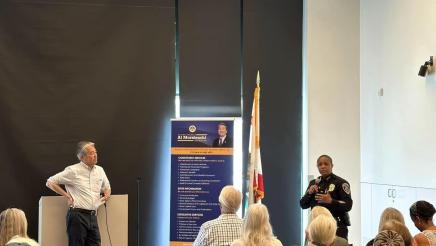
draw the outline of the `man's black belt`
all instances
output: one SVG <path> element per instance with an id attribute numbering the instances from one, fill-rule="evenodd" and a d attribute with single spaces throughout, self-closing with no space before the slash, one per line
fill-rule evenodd
<path id="1" fill-rule="evenodd" d="M 89 210 L 80 208 L 76 208 L 70 207 L 69 209 L 70 211 L 74 211 L 87 214 L 91 215 L 95 215 L 94 216 L 97 214 L 96 210 Z"/>

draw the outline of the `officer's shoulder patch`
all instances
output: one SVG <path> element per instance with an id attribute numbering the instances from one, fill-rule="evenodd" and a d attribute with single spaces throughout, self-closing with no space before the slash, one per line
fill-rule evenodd
<path id="1" fill-rule="evenodd" d="M 346 194 L 350 195 L 351 191 L 350 192 L 350 187 L 348 183 L 343 183 L 342 186 L 343 189 Z"/>

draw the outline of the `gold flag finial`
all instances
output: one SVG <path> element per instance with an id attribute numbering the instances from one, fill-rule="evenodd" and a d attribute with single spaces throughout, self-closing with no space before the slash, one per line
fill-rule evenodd
<path id="1" fill-rule="evenodd" d="M 257 76 L 256 83 L 258 87 L 260 83 L 260 73 L 258 69 L 257 74 Z"/>

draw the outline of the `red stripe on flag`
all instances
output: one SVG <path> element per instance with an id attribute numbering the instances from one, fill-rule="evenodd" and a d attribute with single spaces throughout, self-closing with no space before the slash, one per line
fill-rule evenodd
<path id="1" fill-rule="evenodd" d="M 264 197 L 264 188 L 263 175 L 259 173 L 257 178 L 258 182 L 257 187 L 255 192 L 256 200 L 261 199 L 265 198 Z"/>

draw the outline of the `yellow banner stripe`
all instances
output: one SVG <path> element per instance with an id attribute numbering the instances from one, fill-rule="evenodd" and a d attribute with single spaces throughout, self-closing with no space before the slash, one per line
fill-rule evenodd
<path id="1" fill-rule="evenodd" d="M 172 147 L 171 150 L 171 154 L 174 155 L 233 155 L 233 148 L 205 148 L 181 147 Z"/>
<path id="2" fill-rule="evenodd" d="M 192 246 L 193 243 L 191 242 L 173 241 L 170 241 L 170 246 Z"/>

